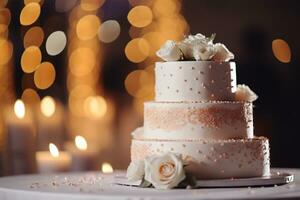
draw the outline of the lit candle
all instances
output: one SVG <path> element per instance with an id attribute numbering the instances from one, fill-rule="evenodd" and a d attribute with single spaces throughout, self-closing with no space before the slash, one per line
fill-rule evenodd
<path id="1" fill-rule="evenodd" d="M 98 159 L 99 154 L 98 150 L 88 146 L 87 142 L 85 138 L 81 136 L 76 136 L 75 139 L 75 145 L 71 142 L 67 142 L 65 145 L 66 150 L 69 151 L 72 156 L 72 162 L 71 171 L 75 171 L 96 170 L 99 162 L 99 157 Z"/>
<path id="2" fill-rule="evenodd" d="M 104 162 L 102 165 L 101 169 L 102 173 L 113 173 L 113 168 L 110 163 Z"/>
<path id="3" fill-rule="evenodd" d="M 11 107 L 7 109 L 5 114 L 6 116 L 7 143 L 6 146 L 7 155 L 5 167 L 5 174 L 11 175 L 16 174 L 32 173 L 36 172 L 35 151 L 35 131 L 33 123 L 32 116 L 29 110 L 25 106 L 21 100 L 17 100 L 14 105 L 13 110 Z"/>
<path id="4" fill-rule="evenodd" d="M 47 96 L 42 99 L 42 100 L 40 104 L 40 108 L 38 113 L 38 117 L 37 119 L 38 123 L 37 138 L 38 150 L 47 150 L 49 142 L 56 144 L 58 148 L 62 148 L 64 136 L 64 119 L 63 114 L 64 114 L 62 106 L 51 97 Z"/>
<path id="5" fill-rule="evenodd" d="M 51 143 L 49 145 L 49 151 L 39 151 L 36 153 L 36 157 L 38 168 L 39 173 L 46 173 L 61 172 L 68 171 L 70 168 L 71 161 L 71 157 L 69 153 L 64 151 L 59 151 L 55 144 Z"/>

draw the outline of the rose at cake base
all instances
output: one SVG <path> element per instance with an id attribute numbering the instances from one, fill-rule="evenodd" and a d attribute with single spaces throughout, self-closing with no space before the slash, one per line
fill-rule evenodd
<path id="1" fill-rule="evenodd" d="M 168 41 L 156 54 L 166 62 L 157 62 L 155 66 L 155 101 L 144 103 L 144 126 L 137 129 L 132 133 L 131 156 L 131 163 L 127 175 L 129 180 L 141 181 L 141 186 L 152 186 L 159 189 L 168 189 L 180 186 L 192 178 L 196 179 L 216 179 L 261 177 L 270 175 L 270 163 L 269 142 L 266 137 L 255 137 L 253 125 L 253 109 L 252 102 L 256 100 L 257 96 L 247 85 L 236 85 L 236 64 L 230 60 L 235 57 L 222 43 L 213 43 L 214 35 L 208 38 L 201 34 L 189 36 L 180 42 Z"/>

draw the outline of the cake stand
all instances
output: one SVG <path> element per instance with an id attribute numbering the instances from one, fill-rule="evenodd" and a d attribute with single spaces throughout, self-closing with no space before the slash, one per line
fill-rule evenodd
<path id="1" fill-rule="evenodd" d="M 124 171 L 118 171 L 111 174 L 103 174 L 99 172 L 69 173 L 42 175 L 24 175 L 0 178 L 0 200 L 20 199 L 29 200 L 41 199 L 46 200 L 50 199 L 63 200 L 92 200 L 96 199 L 99 200 L 122 199 L 126 200 L 171 199 L 253 199 L 257 199 L 300 198 L 300 169 L 272 169 L 281 173 L 287 172 L 294 175 L 294 182 L 288 184 L 275 186 L 263 187 L 210 188 L 190 189 L 159 190 L 151 188 L 142 188 L 119 185 L 115 183 L 118 177 L 124 177 Z"/>

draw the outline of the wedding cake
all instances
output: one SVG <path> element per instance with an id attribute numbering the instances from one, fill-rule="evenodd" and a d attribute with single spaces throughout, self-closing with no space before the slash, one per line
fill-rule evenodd
<path id="1" fill-rule="evenodd" d="M 128 180 L 140 181 L 158 188 L 170 188 L 175 187 L 186 179 L 188 173 L 198 179 L 211 179 L 259 177 L 269 175 L 270 169 L 269 143 L 267 138 L 254 136 L 253 123 L 253 107 L 252 102 L 257 99 L 256 95 L 247 85 L 236 85 L 236 64 L 230 61 L 235 57 L 223 44 L 213 42 L 215 35 L 206 38 L 203 34 L 190 35 L 181 42 L 167 41 L 156 54 L 166 62 L 157 62 L 155 68 L 155 101 L 144 103 L 144 126 L 137 129 L 132 133 L 133 137 L 131 147 L 131 163 L 128 168 L 127 173 Z"/>

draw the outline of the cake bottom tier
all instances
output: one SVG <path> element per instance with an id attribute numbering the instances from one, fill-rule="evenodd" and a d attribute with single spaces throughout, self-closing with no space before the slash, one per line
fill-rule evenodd
<path id="1" fill-rule="evenodd" d="M 169 152 L 177 153 L 182 155 L 184 159 L 188 163 L 186 170 L 191 173 L 199 179 L 212 179 L 231 178 L 254 177 L 266 176 L 270 174 L 270 166 L 269 143 L 267 138 L 261 137 L 257 137 L 250 139 L 241 139 L 219 140 L 206 141 L 202 140 L 164 140 L 142 139 L 133 139 L 131 147 L 131 160 L 139 160 L 151 155 L 157 155 Z"/>

